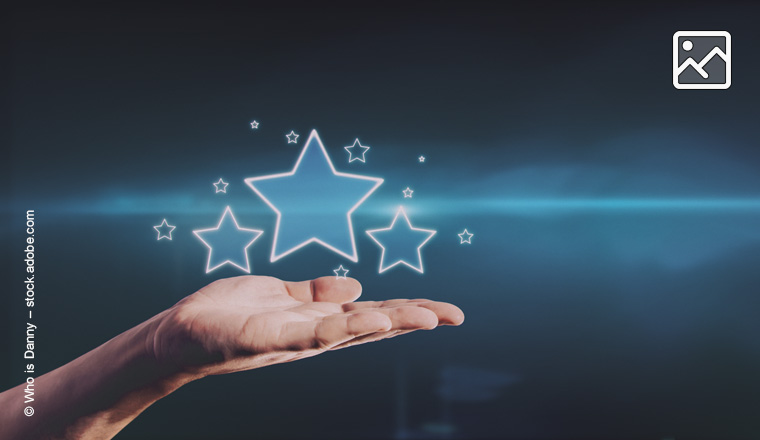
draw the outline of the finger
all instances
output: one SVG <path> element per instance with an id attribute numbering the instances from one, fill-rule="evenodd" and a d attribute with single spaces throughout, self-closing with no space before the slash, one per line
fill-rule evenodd
<path id="1" fill-rule="evenodd" d="M 334 350 L 395 337 L 409 333 L 418 329 L 413 327 L 406 316 L 392 309 L 400 308 L 400 302 L 396 300 L 383 302 L 391 305 L 385 306 L 385 309 L 378 309 L 378 311 L 384 311 L 389 313 L 394 326 L 390 331 L 372 333 L 358 337 L 340 344 L 332 348 Z M 464 314 L 459 308 L 449 303 L 437 302 L 426 300 L 403 300 L 407 307 L 418 307 L 427 309 L 434 313 L 438 320 L 438 325 L 458 325 L 462 323 L 464 319 Z M 377 306 L 383 304 L 379 302 L 363 302 L 351 304 L 362 305 L 368 303 L 372 303 Z M 356 310 L 365 310 L 366 308 L 360 306 Z M 349 305 L 343 305 L 345 309 Z"/>
<path id="2" fill-rule="evenodd" d="M 294 299 L 304 302 L 329 302 L 341 304 L 348 303 L 356 300 L 361 294 L 362 289 L 360 283 L 353 278 L 337 279 L 331 276 L 327 276 L 308 281 L 294 282 L 284 282 L 288 292 Z"/>
<path id="3" fill-rule="evenodd" d="M 383 307 L 375 309 L 371 309 L 372 311 L 384 314 L 390 318 L 392 325 L 390 330 L 407 330 L 430 329 L 437 327 L 438 323 L 438 318 L 434 312 L 428 309 L 419 307 L 412 305 L 403 306 Z M 363 310 L 356 313 L 364 313 L 368 311 Z"/>
<path id="4" fill-rule="evenodd" d="M 438 325 L 460 325 L 464 320 L 464 314 L 458 307 L 452 304 L 443 302 L 439 302 L 423 299 L 408 300 L 404 299 L 396 299 L 379 302 L 372 301 L 349 303 L 343 305 L 343 310 L 347 311 L 394 307 L 403 306 L 413 306 L 427 308 L 436 314 L 438 318 Z"/>
<path id="5" fill-rule="evenodd" d="M 460 308 L 450 303 L 430 301 L 431 302 L 420 303 L 416 306 L 430 310 L 435 313 L 438 318 L 438 325 L 448 325 L 457 326 L 462 324 L 464 320 L 464 314 Z"/>
<path id="6" fill-rule="evenodd" d="M 376 312 L 361 312 L 363 313 L 351 314 L 334 315 L 321 321 L 317 326 L 315 334 L 317 340 L 318 348 L 329 349 L 340 344 L 365 335 L 369 335 L 378 332 L 384 332 L 389 331 L 392 327 L 392 323 L 387 316 Z"/>
<path id="7" fill-rule="evenodd" d="M 332 315 L 320 320 L 312 321 L 290 322 L 285 325 L 278 339 L 277 344 L 281 349 L 297 351 L 313 349 L 327 349 L 358 337 L 376 332 L 385 332 L 390 330 L 392 325 L 391 320 L 384 314 L 373 311 L 363 311 L 355 314 L 340 314 Z"/>
<path id="8" fill-rule="evenodd" d="M 401 335 L 413 332 L 415 330 L 406 330 L 402 331 L 398 330 L 393 330 L 386 332 L 378 332 L 370 334 L 355 338 L 351 340 L 345 342 L 334 347 L 330 350 L 336 350 L 362 344 L 379 341 L 385 339 L 389 339 Z"/>
<path id="9" fill-rule="evenodd" d="M 427 299 L 390 299 L 392 300 L 378 301 L 369 301 L 353 302 L 344 304 L 342 308 L 346 311 L 349 311 L 361 309 L 377 308 L 384 307 L 389 307 L 401 305 L 406 305 L 432 301 Z"/>

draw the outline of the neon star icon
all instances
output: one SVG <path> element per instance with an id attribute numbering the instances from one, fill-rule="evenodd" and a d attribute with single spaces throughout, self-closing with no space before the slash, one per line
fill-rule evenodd
<path id="1" fill-rule="evenodd" d="M 240 227 L 230 207 L 228 205 L 216 227 L 207 229 L 193 230 L 194 235 L 208 248 L 208 256 L 206 268 L 206 274 L 226 264 L 234 266 L 247 273 L 251 271 L 247 250 L 259 237 L 264 231 Z"/>
<path id="2" fill-rule="evenodd" d="M 258 129 L 260 123 L 255 120 L 250 123 L 251 127 L 251 129 Z"/>
<path id="3" fill-rule="evenodd" d="M 474 234 L 468 232 L 466 228 L 465 228 L 463 232 L 459 234 L 457 234 L 460 238 L 460 244 L 471 244 L 471 240 Z"/>
<path id="4" fill-rule="evenodd" d="M 244 179 L 246 183 L 277 215 L 274 237 L 270 261 L 274 262 L 311 243 L 317 243 L 356 263 L 358 259 L 351 215 L 382 183 L 384 179 L 337 172 L 316 130 L 312 131 L 301 152 L 292 171 L 288 172 Z"/>
<path id="5" fill-rule="evenodd" d="M 418 159 L 420 163 L 424 163 L 426 158 L 422 155 L 420 155 Z"/>
<path id="6" fill-rule="evenodd" d="M 160 225 L 153 226 L 158 233 L 157 241 L 165 238 L 172 241 L 172 231 L 177 227 L 175 226 L 169 225 L 166 219 L 164 219 Z"/>
<path id="7" fill-rule="evenodd" d="M 296 135 L 292 129 L 291 133 L 287 134 L 286 133 L 287 142 L 288 144 L 293 143 L 297 143 L 297 139 L 299 136 L 297 133 Z"/>
<path id="8" fill-rule="evenodd" d="M 349 270 L 342 267 L 344 266 L 340 265 L 339 268 L 335 269 L 334 272 L 336 276 L 336 279 L 346 279 L 347 273 L 348 275 Z"/>
<path id="9" fill-rule="evenodd" d="M 230 184 L 226 182 L 225 183 L 221 177 L 218 182 L 212 184 L 214 185 L 216 190 L 215 193 L 220 193 L 218 192 L 226 193 L 227 186 Z"/>
<path id="10" fill-rule="evenodd" d="M 350 163 L 356 160 L 366 164 L 365 156 L 366 152 L 371 148 L 368 146 L 362 146 L 358 138 L 357 137 L 353 145 L 344 147 L 345 150 L 349 152 L 349 158 L 348 162 Z"/>
<path id="11" fill-rule="evenodd" d="M 394 218 L 389 227 L 381 229 L 369 230 L 365 232 L 381 247 L 382 251 L 380 261 L 379 274 L 398 265 L 403 264 L 420 273 L 424 273 L 421 252 L 422 247 L 435 235 L 437 231 L 413 227 L 403 207 L 399 207 Z M 398 221 L 401 216 L 404 221 Z"/>
<path id="12" fill-rule="evenodd" d="M 413 190 L 411 190 L 408 186 L 406 189 L 402 191 L 404 196 L 404 198 L 412 198 Z"/>

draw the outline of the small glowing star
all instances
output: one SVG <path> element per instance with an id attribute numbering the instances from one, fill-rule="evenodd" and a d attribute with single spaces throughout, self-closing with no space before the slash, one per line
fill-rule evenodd
<path id="1" fill-rule="evenodd" d="M 212 184 L 214 185 L 216 190 L 215 193 L 220 193 L 218 192 L 226 193 L 227 186 L 230 184 L 226 182 L 224 182 L 221 177 L 218 182 Z"/>
<path id="2" fill-rule="evenodd" d="M 463 232 L 459 234 L 457 234 L 460 238 L 461 241 L 460 244 L 471 244 L 471 240 L 474 234 L 468 232 L 466 228 L 465 228 Z"/>
<path id="3" fill-rule="evenodd" d="M 175 226 L 169 225 L 166 219 L 163 219 L 162 223 L 153 227 L 158 232 L 158 236 L 157 240 L 164 239 L 162 238 L 167 238 L 168 240 L 172 240 L 172 231 L 177 227 Z"/>
<path id="4" fill-rule="evenodd" d="M 297 133 L 296 135 L 292 129 L 291 133 L 287 134 L 286 133 L 287 143 L 297 143 L 297 139 L 299 136 Z"/>
<path id="5" fill-rule="evenodd" d="M 336 276 L 336 279 L 346 279 L 346 275 L 348 274 L 349 270 L 342 267 L 344 266 L 340 265 L 339 268 L 335 269 L 334 272 Z"/>
<path id="6" fill-rule="evenodd" d="M 353 162 L 353 161 L 357 160 L 364 163 L 366 162 L 365 157 L 366 152 L 371 148 L 368 146 L 362 146 L 358 138 L 357 137 L 353 145 L 344 147 L 349 153 L 349 163 Z M 357 149 L 361 151 L 356 152 Z"/>

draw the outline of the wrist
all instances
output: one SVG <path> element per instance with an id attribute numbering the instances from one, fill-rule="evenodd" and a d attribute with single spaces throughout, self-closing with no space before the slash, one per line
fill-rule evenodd
<path id="1" fill-rule="evenodd" d="M 151 319 L 145 322 L 142 331 L 146 342 L 145 351 L 152 361 L 160 375 L 160 385 L 175 389 L 191 381 L 199 379 L 208 375 L 208 367 L 222 361 L 224 357 L 220 351 L 211 349 L 205 345 L 203 334 L 199 337 L 192 327 L 197 314 L 196 309 L 182 301 Z"/>
<path id="2" fill-rule="evenodd" d="M 179 305 L 175 305 L 141 324 L 133 337 L 141 343 L 142 350 L 139 356 L 146 360 L 153 372 L 153 386 L 158 391 L 165 391 L 166 395 L 187 383 L 205 376 L 188 368 L 186 349 L 181 348 L 188 346 L 187 336 L 178 324 Z"/>

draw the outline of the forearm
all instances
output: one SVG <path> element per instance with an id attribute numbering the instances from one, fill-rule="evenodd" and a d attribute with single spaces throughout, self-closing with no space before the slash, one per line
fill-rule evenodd
<path id="1" fill-rule="evenodd" d="M 24 416 L 24 384 L 0 394 L 0 438 L 27 439 L 103 439 L 112 437 L 151 404 L 175 390 L 190 379 L 179 374 L 174 366 L 156 361 L 152 346 L 156 330 L 165 314 L 161 314 L 121 334 L 71 362 L 38 378 L 35 382 L 34 416 Z"/>

